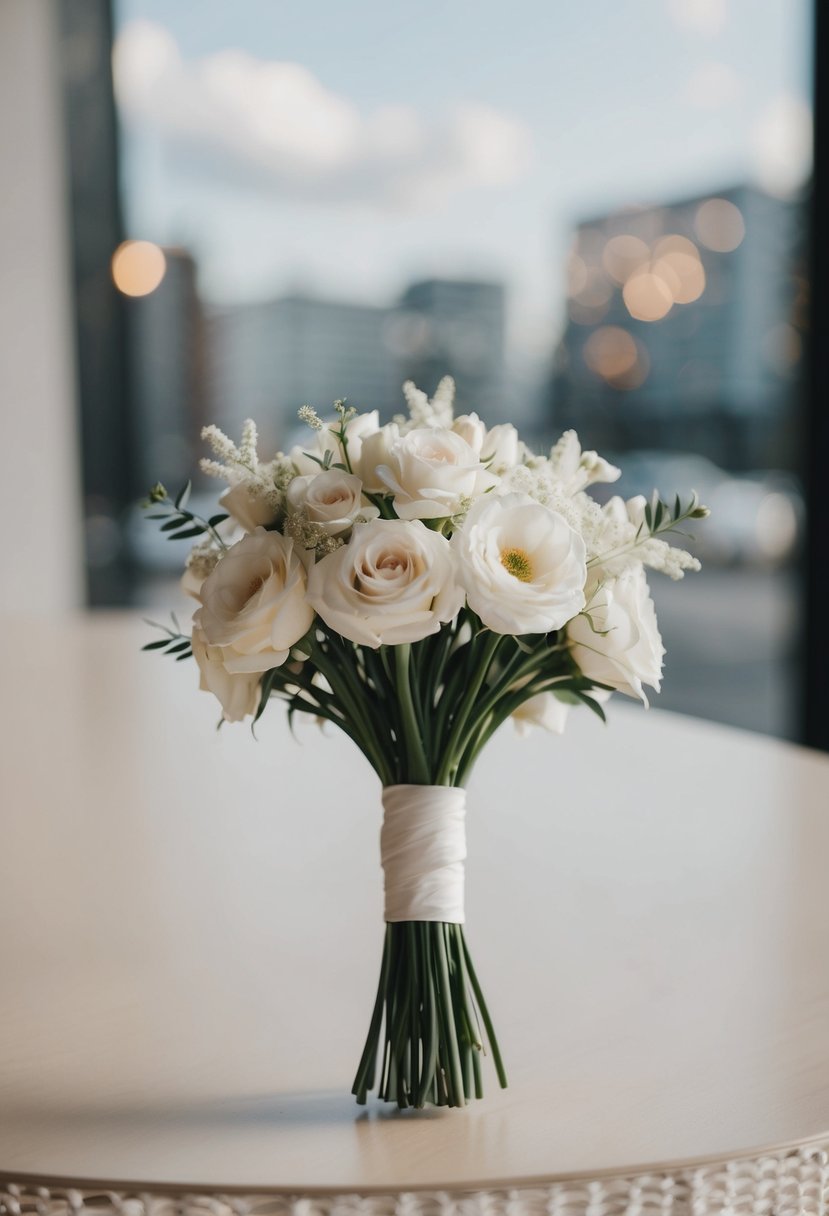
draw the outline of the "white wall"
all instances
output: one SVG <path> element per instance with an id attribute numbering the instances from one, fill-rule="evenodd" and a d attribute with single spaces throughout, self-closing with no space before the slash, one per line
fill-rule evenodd
<path id="1" fill-rule="evenodd" d="M 56 616 L 82 603 L 80 484 L 67 206 L 59 68 L 57 56 L 57 12 L 52 0 L 0 0 L 0 512 L 0 553 L 0 612 Z"/>

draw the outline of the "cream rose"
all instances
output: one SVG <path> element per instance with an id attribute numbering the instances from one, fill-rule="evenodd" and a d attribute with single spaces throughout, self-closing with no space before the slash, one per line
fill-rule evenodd
<path id="1" fill-rule="evenodd" d="M 417 641 L 439 630 L 441 624 L 453 619 L 463 604 L 463 592 L 457 585 L 450 542 L 418 521 L 378 520 L 355 526 L 350 542 L 322 559 L 311 569 L 308 582 L 308 600 L 323 620 L 333 629 L 353 642 L 373 648 Z"/>
<path id="2" fill-rule="evenodd" d="M 460 508 L 463 500 L 477 497 L 497 484 L 498 478 L 487 471 L 475 451 L 462 436 L 442 427 L 423 427 L 411 431 L 399 437 L 390 445 L 387 462 L 376 469 L 377 477 L 394 496 L 394 509 L 402 519 L 435 519 L 454 515 Z"/>
<path id="3" fill-rule="evenodd" d="M 391 422 L 363 439 L 359 467 L 359 474 L 365 491 L 371 493 L 388 494 L 388 487 L 378 474 L 378 469 L 389 463 L 391 447 L 400 439 L 400 430 L 398 424 Z"/>
<path id="4" fill-rule="evenodd" d="M 243 674 L 231 674 L 224 665 L 221 648 L 209 645 L 201 628 L 193 626 L 191 642 L 193 654 L 199 668 L 201 690 L 210 692 L 220 701 L 225 721 L 236 722 L 254 714 L 258 706 L 260 673 Z"/>
<path id="5" fill-rule="evenodd" d="M 257 527 L 271 525 L 276 518 L 277 509 L 265 495 L 252 492 L 251 488 L 242 481 L 223 493 L 219 499 L 220 506 L 247 532 L 253 532 Z"/>
<path id="6" fill-rule="evenodd" d="M 199 597 L 203 606 L 194 614 L 194 621 L 203 631 L 208 645 L 219 648 L 225 669 L 232 674 L 262 672 L 283 664 L 290 649 L 310 629 L 314 614 L 306 598 L 306 570 L 293 548 L 292 541 L 279 533 L 259 528 L 229 549 L 203 583 Z"/>
<path id="7" fill-rule="evenodd" d="M 544 633 L 560 628 L 583 609 L 586 568 L 584 541 L 562 516 L 524 494 L 512 493 L 496 497 L 487 496 L 473 505 L 461 528 L 454 533 L 451 543 L 459 559 L 459 577 L 471 608 L 491 630 L 504 634 Z"/>
<path id="8" fill-rule="evenodd" d="M 367 520 L 375 518 L 379 513 L 378 509 L 364 502 L 362 492 L 362 482 L 355 476 L 334 468 L 314 474 L 295 478 L 288 487 L 287 496 L 289 507 L 294 511 L 303 511 L 309 520 L 323 528 L 328 535 L 335 536 L 349 529 L 359 515 Z"/>
<path id="9" fill-rule="evenodd" d="M 658 692 L 660 688 L 664 650 L 643 566 L 639 565 L 626 571 L 617 578 L 599 586 L 587 606 L 587 615 L 578 617 L 569 623 L 567 633 L 574 659 L 586 677 L 648 702 L 642 685 L 647 684 Z"/>

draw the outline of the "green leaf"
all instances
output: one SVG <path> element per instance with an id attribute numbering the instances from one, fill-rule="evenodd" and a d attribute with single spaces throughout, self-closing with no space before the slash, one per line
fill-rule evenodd
<path id="1" fill-rule="evenodd" d="M 591 697 L 582 692 L 575 692 L 580 701 L 589 707 L 605 724 L 607 720 L 603 707 Z"/>
<path id="2" fill-rule="evenodd" d="M 145 518 L 149 520 L 153 520 L 168 519 L 170 515 L 170 511 L 165 511 L 163 512 L 151 513 L 146 515 Z"/>
<path id="3" fill-rule="evenodd" d="M 184 487 L 179 492 L 175 499 L 174 506 L 175 504 L 176 509 L 182 509 L 186 504 L 190 496 L 192 487 L 192 483 L 189 479 Z"/>
<path id="4" fill-rule="evenodd" d="M 141 647 L 142 651 L 147 651 L 158 650 L 167 647 L 171 641 L 168 637 L 163 639 L 157 640 L 146 644 Z"/>
<path id="5" fill-rule="evenodd" d="M 167 539 L 174 540 L 186 539 L 205 534 L 206 528 L 202 525 L 195 525 L 188 527 L 181 531 L 173 533 Z"/>
<path id="6" fill-rule="evenodd" d="M 208 523 L 209 527 L 214 528 L 229 518 L 228 513 L 219 513 L 210 517 Z"/>
<path id="7" fill-rule="evenodd" d="M 174 517 L 170 518 L 166 524 L 162 525 L 160 531 L 165 532 L 169 532 L 182 526 L 182 517 L 176 514 Z"/>
<path id="8" fill-rule="evenodd" d="M 180 661 L 189 659 L 193 657 L 192 649 L 188 645 L 188 649 L 182 653 L 178 654 L 175 661 L 179 662 Z M 173 654 L 172 650 L 167 653 Z"/>
<path id="9" fill-rule="evenodd" d="M 277 669 L 273 668 L 266 672 L 261 682 L 260 689 L 260 698 L 257 710 L 252 723 L 252 729 L 262 715 L 269 700 L 274 683 L 277 676 Z"/>
<path id="10" fill-rule="evenodd" d="M 166 654 L 176 654 L 185 650 L 190 649 L 191 644 L 189 639 L 186 639 L 170 647 Z"/>

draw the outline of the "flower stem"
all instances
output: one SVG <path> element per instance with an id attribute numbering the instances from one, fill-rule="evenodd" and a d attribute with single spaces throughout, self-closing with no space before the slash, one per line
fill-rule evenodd
<path id="1" fill-rule="evenodd" d="M 412 784 L 430 784 L 429 766 L 413 698 L 409 672 L 411 647 L 408 643 L 395 646 L 394 651 L 396 680 L 407 754 L 409 777 Z"/>

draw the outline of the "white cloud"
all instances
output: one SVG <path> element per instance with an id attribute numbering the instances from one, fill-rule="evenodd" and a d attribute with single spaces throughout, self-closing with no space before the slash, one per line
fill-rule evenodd
<path id="1" fill-rule="evenodd" d="M 669 0 L 669 5 L 673 18 L 680 29 L 712 39 L 718 37 L 722 31 L 727 17 L 727 7 L 726 0 Z"/>
<path id="2" fill-rule="evenodd" d="M 126 120 L 138 128 L 153 131 L 190 164 L 238 181 L 274 188 L 297 197 L 336 202 L 349 198 L 396 209 L 434 207 L 459 190 L 505 186 L 519 177 L 531 159 L 531 138 L 524 125 L 487 105 L 467 103 L 456 107 L 439 121 L 428 122 L 410 106 L 384 106 L 364 115 L 346 98 L 329 91 L 308 69 L 297 63 L 262 60 L 238 50 L 225 50 L 194 61 L 184 61 L 172 36 L 155 22 L 137 21 L 126 26 L 116 41 L 113 64 L 117 97 Z"/>
<path id="3" fill-rule="evenodd" d="M 760 185 L 770 193 L 780 197 L 787 197 L 797 192 L 807 180 L 812 164 L 812 116 L 810 107 L 804 99 L 782 92 L 770 102 L 761 114 L 754 128 L 752 141 L 754 157 L 755 176 Z"/>
<path id="4" fill-rule="evenodd" d="M 687 80 L 682 95 L 687 104 L 699 109 L 708 110 L 716 110 L 732 104 L 739 99 L 743 91 L 743 83 L 737 72 L 728 64 L 711 60 L 699 64 Z"/>

